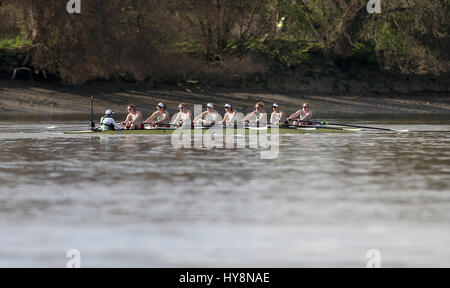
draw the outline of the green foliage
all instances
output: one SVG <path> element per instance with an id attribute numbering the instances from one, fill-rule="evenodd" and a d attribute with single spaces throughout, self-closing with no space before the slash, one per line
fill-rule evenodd
<path id="1" fill-rule="evenodd" d="M 376 52 L 377 47 L 375 42 L 371 40 L 367 41 L 356 42 L 353 48 L 353 54 L 352 59 L 356 60 L 363 63 L 375 64 L 377 63 Z"/>
<path id="2" fill-rule="evenodd" d="M 70 15 L 64 12 L 66 1 L 31 1 L 1 0 L 0 5 L 0 49 L 19 49 L 32 46 L 32 65 L 38 70 L 55 75 L 64 81 L 75 84 L 97 79 L 136 81 L 148 81 L 169 79 L 174 82 L 191 78 L 216 79 L 223 77 L 236 82 L 240 79 L 265 79 L 265 73 L 276 75 L 284 72 L 291 74 L 295 70 L 308 79 L 319 77 L 333 77 L 342 70 L 353 78 L 368 65 L 410 74 L 441 74 L 449 71 L 450 38 L 448 34 L 449 26 L 450 0 L 439 1 L 425 0 L 398 0 L 382 1 L 382 14 L 369 15 L 366 10 L 367 0 L 142 0 L 94 0 L 83 3 L 82 15 Z"/>
<path id="3" fill-rule="evenodd" d="M 32 44 L 30 40 L 26 40 L 24 39 L 20 36 L 16 36 L 16 37 L 0 39 L 0 49 L 10 49 L 14 50 L 24 48 L 25 46 L 29 46 Z"/>
<path id="4" fill-rule="evenodd" d="M 256 51 L 264 58 L 279 63 L 287 68 L 296 69 L 300 68 L 302 65 L 311 66 L 316 62 L 323 58 L 323 46 L 319 43 L 312 43 L 279 39 L 270 39 L 255 47 Z"/>

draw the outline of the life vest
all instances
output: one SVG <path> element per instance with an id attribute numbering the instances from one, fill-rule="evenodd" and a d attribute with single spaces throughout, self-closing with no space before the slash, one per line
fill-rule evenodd
<path id="1" fill-rule="evenodd" d="M 101 118 L 100 123 L 100 127 L 102 131 L 112 130 L 116 130 L 115 129 L 114 125 L 110 122 L 110 120 L 114 120 L 110 117 L 105 116 Z"/>

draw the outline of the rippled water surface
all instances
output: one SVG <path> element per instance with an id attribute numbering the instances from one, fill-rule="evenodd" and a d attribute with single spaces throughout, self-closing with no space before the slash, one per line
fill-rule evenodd
<path id="1" fill-rule="evenodd" d="M 377 249 L 382 253 L 382 266 L 450 266 L 450 131 L 449 125 L 393 125 L 388 127 L 412 130 L 408 133 L 365 131 L 354 134 L 281 135 L 279 157 L 274 160 L 262 160 L 257 149 L 173 149 L 169 136 L 151 135 L 64 135 L 59 131 L 86 128 L 72 122 L 58 124 L 48 130 L 49 124 L 22 124 L 0 123 L 0 267 L 23 266 L 66 267 L 66 250 L 74 248 L 82 252 L 82 266 L 145 267 L 264 266 L 277 267 L 342 266 L 365 267 L 368 260 L 366 254 L 369 249 Z"/>

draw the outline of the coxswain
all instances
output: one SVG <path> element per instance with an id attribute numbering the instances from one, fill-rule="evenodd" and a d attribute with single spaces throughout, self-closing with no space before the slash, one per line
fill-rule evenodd
<path id="1" fill-rule="evenodd" d="M 117 130 L 121 130 L 123 129 L 119 126 L 118 125 L 112 117 L 114 113 L 112 110 L 108 109 L 107 111 L 106 109 L 105 115 L 101 118 L 100 123 L 100 131 Z"/>

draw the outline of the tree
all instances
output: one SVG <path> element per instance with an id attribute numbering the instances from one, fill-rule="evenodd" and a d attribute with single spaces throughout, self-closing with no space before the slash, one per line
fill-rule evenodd
<path id="1" fill-rule="evenodd" d="M 169 26 L 161 25 L 167 22 L 168 14 L 163 0 L 115 0 L 107 1 L 95 0 L 83 2 L 83 14 L 67 14 L 65 1 L 45 1 L 25 0 L 26 8 L 29 13 L 29 22 L 33 24 L 31 31 L 34 49 L 33 62 L 35 66 L 60 76 L 64 80 L 70 83 L 82 83 L 88 80 L 97 78 L 108 79 L 125 79 L 142 80 L 152 74 L 156 62 L 170 39 Z"/>
<path id="2" fill-rule="evenodd" d="M 180 32 L 184 34 L 186 39 L 195 41 L 202 47 L 203 53 L 209 60 L 217 55 L 227 54 L 236 49 L 242 52 L 247 45 L 271 31 L 276 16 L 273 5 L 274 0 L 173 0 L 174 11 L 177 17 L 182 24 L 182 28 Z"/>

